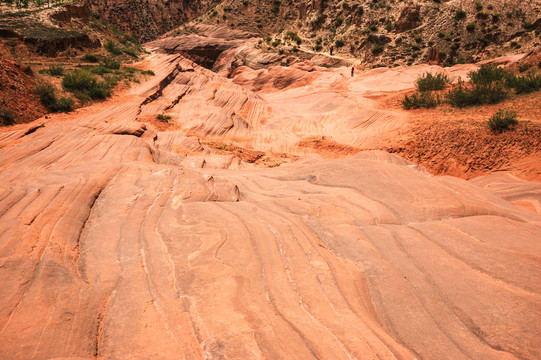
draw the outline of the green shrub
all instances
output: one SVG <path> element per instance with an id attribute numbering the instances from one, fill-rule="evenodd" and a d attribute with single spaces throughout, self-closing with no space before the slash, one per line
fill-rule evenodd
<path id="1" fill-rule="evenodd" d="M 431 108 L 436 107 L 439 103 L 439 99 L 432 92 L 428 91 L 422 92 L 417 92 L 409 96 L 406 95 L 402 103 L 403 107 L 406 109 Z"/>
<path id="2" fill-rule="evenodd" d="M 335 42 L 336 49 L 337 48 L 343 47 L 345 43 L 344 42 L 342 39 L 337 39 Z"/>
<path id="3" fill-rule="evenodd" d="M 54 76 L 62 76 L 64 72 L 64 68 L 61 66 L 57 66 L 53 65 L 48 69 L 48 73 Z"/>
<path id="4" fill-rule="evenodd" d="M 495 66 L 483 65 L 479 70 L 470 72 L 468 75 L 472 83 L 476 85 L 483 86 L 487 86 L 494 85 L 503 84 L 510 73 L 504 69 Z"/>
<path id="5" fill-rule="evenodd" d="M 75 103 L 73 99 L 65 97 L 58 99 L 56 96 L 56 88 L 49 83 L 45 82 L 36 87 L 35 91 L 40 97 L 42 104 L 46 106 L 50 111 L 57 112 L 67 112 L 72 111 Z"/>
<path id="6" fill-rule="evenodd" d="M 101 75 L 103 75 L 107 73 L 111 73 L 112 71 L 112 70 L 102 65 L 99 65 L 89 70 L 94 74 Z"/>
<path id="7" fill-rule="evenodd" d="M 75 103 L 75 102 L 72 98 L 68 97 L 61 97 L 61 98 L 57 100 L 57 101 L 51 109 L 52 111 L 61 112 L 69 112 L 73 110 Z"/>
<path id="8" fill-rule="evenodd" d="M 107 68 L 110 69 L 119 69 L 120 67 L 120 63 L 117 61 L 113 59 L 109 58 L 105 58 L 102 62 L 102 65 Z"/>
<path id="9" fill-rule="evenodd" d="M 88 62 L 95 63 L 99 62 L 99 56 L 97 54 L 89 53 L 84 55 L 83 60 L 87 61 Z"/>
<path id="10" fill-rule="evenodd" d="M 302 40 L 297 33 L 290 31 L 289 30 L 286 34 L 287 37 L 294 41 L 298 44 L 300 45 L 302 42 Z"/>
<path id="11" fill-rule="evenodd" d="M 93 99 L 103 99 L 111 95 L 111 83 L 104 81 L 98 82 L 98 78 L 85 70 L 75 70 L 70 73 L 66 74 L 63 79 L 62 84 L 65 89 L 75 94 L 75 96 L 82 100 L 86 100 L 89 97 Z"/>
<path id="12" fill-rule="evenodd" d="M 517 116 L 517 112 L 509 110 L 504 110 L 500 109 L 489 119 L 487 123 L 489 127 L 492 131 L 501 133 L 502 132 L 509 129 L 512 125 L 516 125 L 518 123 Z"/>
<path id="13" fill-rule="evenodd" d="M 457 21 L 462 20 L 466 18 L 466 12 L 462 9 L 457 9 L 455 13 L 455 18 Z"/>
<path id="14" fill-rule="evenodd" d="M 384 49 L 383 45 L 377 44 L 378 45 L 374 45 L 371 50 L 372 54 L 375 55 L 381 54 L 384 50 Z"/>
<path id="15" fill-rule="evenodd" d="M 171 119 L 171 116 L 162 114 L 158 114 L 160 115 L 157 115 L 157 119 L 162 121 L 166 122 Z"/>
<path id="16" fill-rule="evenodd" d="M 12 125 L 16 123 L 15 118 L 16 120 L 16 115 L 12 112 L 6 109 L 2 108 L 0 108 L 0 126 L 8 126 Z"/>
<path id="17" fill-rule="evenodd" d="M 430 73 L 425 73 L 419 77 L 416 81 L 417 90 L 421 91 L 438 90 L 443 90 L 447 84 L 451 83 L 449 79 L 444 73 L 438 73 L 434 75 Z"/>
<path id="18" fill-rule="evenodd" d="M 145 70 L 140 72 L 144 75 L 149 75 L 153 76 L 155 75 L 154 71 L 150 70 Z"/>
<path id="19" fill-rule="evenodd" d="M 466 27 L 466 30 L 469 32 L 473 32 L 475 29 L 475 23 L 471 22 L 473 23 L 468 23 Z"/>
<path id="20" fill-rule="evenodd" d="M 507 79 L 507 86 L 514 89 L 517 94 L 521 94 L 530 93 L 541 89 L 541 75 L 535 74 L 534 72 L 530 72 L 524 75 L 510 75 Z"/>
<path id="21" fill-rule="evenodd" d="M 107 82 L 103 81 L 99 81 L 101 82 L 97 82 L 95 86 L 91 87 L 88 91 L 88 95 L 93 99 L 104 99 L 110 96 L 111 94 L 111 89 Z"/>
<path id="22" fill-rule="evenodd" d="M 91 88 L 95 86 L 97 82 L 97 78 L 87 71 L 85 70 L 75 70 L 65 75 L 62 81 L 62 85 L 66 90 L 71 91 L 86 91 Z"/>
<path id="23" fill-rule="evenodd" d="M 108 40 L 104 46 L 107 51 L 114 55 L 118 55 L 122 54 L 122 50 L 118 44 L 118 43 L 115 42 L 111 40 Z"/>
<path id="24" fill-rule="evenodd" d="M 485 104 L 494 104 L 503 101 L 508 95 L 503 86 L 480 86 L 472 84 L 467 85 L 461 81 L 447 93 L 447 99 L 450 104 L 456 107 L 464 107 Z"/>
<path id="25" fill-rule="evenodd" d="M 43 105 L 50 109 L 55 105 L 57 100 L 56 97 L 56 91 L 55 87 L 51 84 L 47 82 L 43 82 L 36 87 L 35 92 L 36 93 L 40 96 L 40 99 Z"/>
<path id="26" fill-rule="evenodd" d="M 527 70 L 531 68 L 532 65 L 530 64 L 521 64 L 520 66 L 519 64 L 518 71 L 522 73 L 527 71 Z"/>

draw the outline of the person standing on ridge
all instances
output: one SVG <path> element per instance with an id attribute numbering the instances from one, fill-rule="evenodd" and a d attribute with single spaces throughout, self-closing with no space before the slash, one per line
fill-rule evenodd
<path id="1" fill-rule="evenodd" d="M 332 57 L 333 53 L 333 47 L 331 44 L 330 49 L 330 54 Z"/>
<path id="2" fill-rule="evenodd" d="M 351 71 L 351 77 L 354 77 L 354 73 L 355 69 L 354 66 L 352 66 Z"/>

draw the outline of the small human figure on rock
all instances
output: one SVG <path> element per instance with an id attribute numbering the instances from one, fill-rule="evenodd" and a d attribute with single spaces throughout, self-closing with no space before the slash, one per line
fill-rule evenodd
<path id="1" fill-rule="evenodd" d="M 351 71 L 351 77 L 354 77 L 354 73 L 355 69 L 354 66 L 352 66 Z"/>
<path id="2" fill-rule="evenodd" d="M 332 45 L 330 47 L 330 54 L 332 57 L 333 53 L 333 49 L 334 49 Z"/>

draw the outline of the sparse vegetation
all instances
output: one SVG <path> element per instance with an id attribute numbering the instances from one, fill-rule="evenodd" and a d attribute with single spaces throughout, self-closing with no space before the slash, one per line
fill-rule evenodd
<path id="1" fill-rule="evenodd" d="M 122 50 L 117 42 L 116 42 L 112 40 L 108 40 L 104 46 L 104 48 L 112 54 L 115 55 L 120 55 L 122 54 Z"/>
<path id="2" fill-rule="evenodd" d="M 494 104 L 502 101 L 509 95 L 505 89 L 505 84 L 508 73 L 506 70 L 492 66 L 482 66 L 478 71 L 470 72 L 469 76 L 471 80 L 469 85 L 461 81 L 447 93 L 447 98 L 450 104 L 457 107 L 463 107 L 484 104 Z"/>
<path id="3" fill-rule="evenodd" d="M 161 121 L 167 122 L 169 122 L 167 121 L 171 119 L 171 116 L 162 114 L 158 114 L 160 115 L 157 115 L 157 119 Z"/>
<path id="4" fill-rule="evenodd" d="M 541 89 L 541 75 L 530 72 L 524 75 L 509 75 L 507 79 L 507 86 L 514 89 L 517 94 L 524 94 L 533 92 Z"/>
<path id="5" fill-rule="evenodd" d="M 450 79 L 446 75 L 442 73 L 438 73 L 434 75 L 431 73 L 425 73 L 416 80 L 416 84 L 418 91 L 422 91 L 443 90 L 446 85 L 450 83 Z"/>
<path id="6" fill-rule="evenodd" d="M 383 45 L 377 44 L 372 47 L 371 51 L 373 55 L 377 55 L 381 54 L 384 50 L 384 49 Z"/>
<path id="7" fill-rule="evenodd" d="M 75 103 L 72 98 L 66 97 L 57 98 L 56 93 L 56 88 L 51 84 L 47 82 L 44 82 L 36 87 L 35 91 L 40 97 L 42 104 L 46 106 L 50 111 L 57 112 L 68 112 L 72 111 Z"/>
<path id="8" fill-rule="evenodd" d="M 0 108 L 0 126 L 8 126 L 12 125 L 16 123 L 16 117 L 14 113 L 6 109 L 2 108 Z"/>
<path id="9" fill-rule="evenodd" d="M 434 108 L 439 104 L 439 100 L 437 96 L 433 92 L 429 91 L 423 91 L 421 92 L 416 92 L 409 96 L 406 95 L 402 103 L 403 107 L 408 110 L 412 109 L 425 108 Z"/>
<path id="10" fill-rule="evenodd" d="M 83 56 L 83 60 L 87 61 L 88 62 L 95 63 L 99 62 L 100 57 L 96 54 L 92 53 L 88 53 Z"/>
<path id="11" fill-rule="evenodd" d="M 89 97 L 93 99 L 103 99 L 111 95 L 111 83 L 106 81 L 98 81 L 97 77 L 85 70 L 75 70 L 65 75 L 62 81 L 62 85 L 64 89 L 73 93 L 78 99 L 85 100 Z"/>
<path id="12" fill-rule="evenodd" d="M 458 20 L 462 20 L 466 18 L 466 12 L 462 9 L 457 9 L 455 13 L 455 20 L 460 21 Z"/>
<path id="13" fill-rule="evenodd" d="M 500 109 L 488 120 L 487 124 L 492 131 L 502 133 L 504 130 L 508 130 L 511 126 L 518 124 L 517 116 L 517 112 L 510 110 L 504 110 Z"/>

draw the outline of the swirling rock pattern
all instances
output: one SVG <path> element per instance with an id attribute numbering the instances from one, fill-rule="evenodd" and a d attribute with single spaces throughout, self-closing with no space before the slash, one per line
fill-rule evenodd
<path id="1" fill-rule="evenodd" d="M 303 84 L 276 91 L 251 89 L 251 80 L 260 75 L 245 68 L 244 85 L 201 68 L 180 56 L 155 55 L 150 60 L 157 77 L 119 98 L 65 115 L 0 132 L 0 358 L 7 359 L 528 359 L 541 358 L 541 217 L 483 188 L 488 182 L 476 184 L 450 177 L 434 177 L 400 157 L 379 151 L 366 151 L 341 159 L 324 159 L 314 154 L 276 168 L 261 169 L 213 152 L 199 140 L 225 138 L 265 150 L 303 152 L 294 145 L 305 136 L 328 134 L 348 146 L 371 146 L 400 123 L 401 115 L 378 110 L 363 95 L 391 82 L 396 72 L 367 75 L 350 87 L 339 71 L 319 71 Z M 173 116 L 173 128 L 161 132 L 143 120 L 163 111 Z"/>

